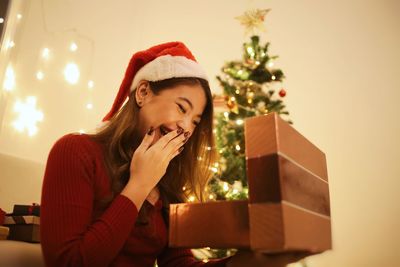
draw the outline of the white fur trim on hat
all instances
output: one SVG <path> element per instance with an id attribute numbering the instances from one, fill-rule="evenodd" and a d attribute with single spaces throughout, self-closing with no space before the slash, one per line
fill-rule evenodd
<path id="1" fill-rule="evenodd" d="M 183 56 L 178 56 L 164 55 L 157 58 L 143 66 L 136 74 L 134 78 L 131 86 L 129 91 L 133 91 L 141 80 L 153 81 L 158 81 L 171 78 L 189 77 L 193 77 L 202 78 L 208 80 L 207 76 L 204 70 L 198 63 Z"/>

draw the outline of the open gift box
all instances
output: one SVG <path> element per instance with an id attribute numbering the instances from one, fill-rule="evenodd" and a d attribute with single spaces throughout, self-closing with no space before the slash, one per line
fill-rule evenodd
<path id="1" fill-rule="evenodd" d="M 246 167 L 249 189 L 249 199 L 242 201 L 218 201 L 202 203 L 171 204 L 170 211 L 169 246 L 174 247 L 183 247 L 194 248 L 201 247 L 250 249 L 268 253 L 277 253 L 287 251 L 305 251 L 320 252 L 331 249 L 331 226 L 329 192 L 326 161 L 325 154 L 292 127 L 275 113 L 249 118 L 245 120 Z"/>

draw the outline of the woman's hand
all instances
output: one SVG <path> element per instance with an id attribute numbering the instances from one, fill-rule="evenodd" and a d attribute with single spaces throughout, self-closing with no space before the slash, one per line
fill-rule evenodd
<path id="1" fill-rule="evenodd" d="M 267 254 L 255 251 L 239 250 L 227 263 L 227 267 L 240 267 L 244 266 L 261 267 L 284 267 L 288 264 L 296 262 L 308 256 L 315 254 L 310 252 L 291 252 L 275 254 Z"/>
<path id="2" fill-rule="evenodd" d="M 141 143 L 134 153 L 131 161 L 130 170 L 130 179 L 121 194 L 125 195 L 132 200 L 133 200 L 139 210 L 144 200 L 152 189 L 154 188 L 165 173 L 170 161 L 182 151 L 184 143 L 188 140 L 187 139 L 181 128 L 170 132 L 159 139 L 156 143 L 152 144 L 155 134 L 152 127 L 147 134 L 146 134 Z"/>

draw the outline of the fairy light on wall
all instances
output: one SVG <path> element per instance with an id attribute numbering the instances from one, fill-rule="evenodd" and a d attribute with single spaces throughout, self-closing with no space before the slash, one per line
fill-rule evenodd
<path id="1" fill-rule="evenodd" d="M 76 84 L 78 81 L 80 76 L 80 72 L 78 67 L 77 64 L 73 63 L 68 63 L 65 68 L 64 71 L 64 77 L 67 82 L 71 84 Z"/>
<path id="2" fill-rule="evenodd" d="M 94 87 L 94 83 L 91 79 L 89 82 L 88 80 L 88 88 L 91 89 Z"/>
<path id="3" fill-rule="evenodd" d="M 43 80 L 44 76 L 44 73 L 42 71 L 38 71 L 36 74 L 36 78 L 39 80 Z"/>
<path id="4" fill-rule="evenodd" d="M 86 106 L 86 108 L 90 110 L 93 109 L 93 104 L 92 103 L 88 103 Z"/>
<path id="5" fill-rule="evenodd" d="M 18 113 L 18 117 L 12 124 L 16 130 L 22 133 L 27 130 L 30 137 L 36 134 L 38 130 L 36 124 L 38 121 L 42 121 L 44 116 L 42 112 L 36 109 L 36 97 L 30 96 L 26 98 L 25 103 L 19 100 L 18 99 L 14 106 L 14 112 Z"/>
<path id="6" fill-rule="evenodd" d="M 4 23 L 4 18 L 0 18 L 0 24 Z"/>
<path id="7" fill-rule="evenodd" d="M 74 42 L 72 42 L 70 46 L 70 51 L 75 52 L 78 48 L 77 44 Z"/>
<path id="8" fill-rule="evenodd" d="M 50 54 L 50 52 L 49 48 L 44 48 L 42 51 L 42 56 L 44 59 L 48 59 Z"/>
<path id="9" fill-rule="evenodd" d="M 188 201 L 190 202 L 194 202 L 195 200 L 195 198 L 192 194 L 190 197 L 189 195 Z"/>
<path id="10" fill-rule="evenodd" d="M 17 19 L 21 20 L 20 19 L 22 18 L 22 14 L 17 14 Z"/>
<path id="11" fill-rule="evenodd" d="M 8 66 L 5 73 L 5 78 L 3 83 L 3 87 L 5 91 L 12 91 L 15 87 L 15 74 L 13 68 L 10 66 Z"/>

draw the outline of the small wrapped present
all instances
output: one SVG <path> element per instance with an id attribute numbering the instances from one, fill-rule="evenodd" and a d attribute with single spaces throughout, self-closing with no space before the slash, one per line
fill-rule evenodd
<path id="1" fill-rule="evenodd" d="M 0 240 L 6 240 L 8 236 L 9 232 L 9 228 L 4 226 L 0 226 Z"/>
<path id="2" fill-rule="evenodd" d="M 25 242 L 40 243 L 40 217 L 36 216 L 6 216 L 4 222 L 5 226 L 9 227 L 10 231 L 8 238 L 10 240 L 27 241 Z"/>

